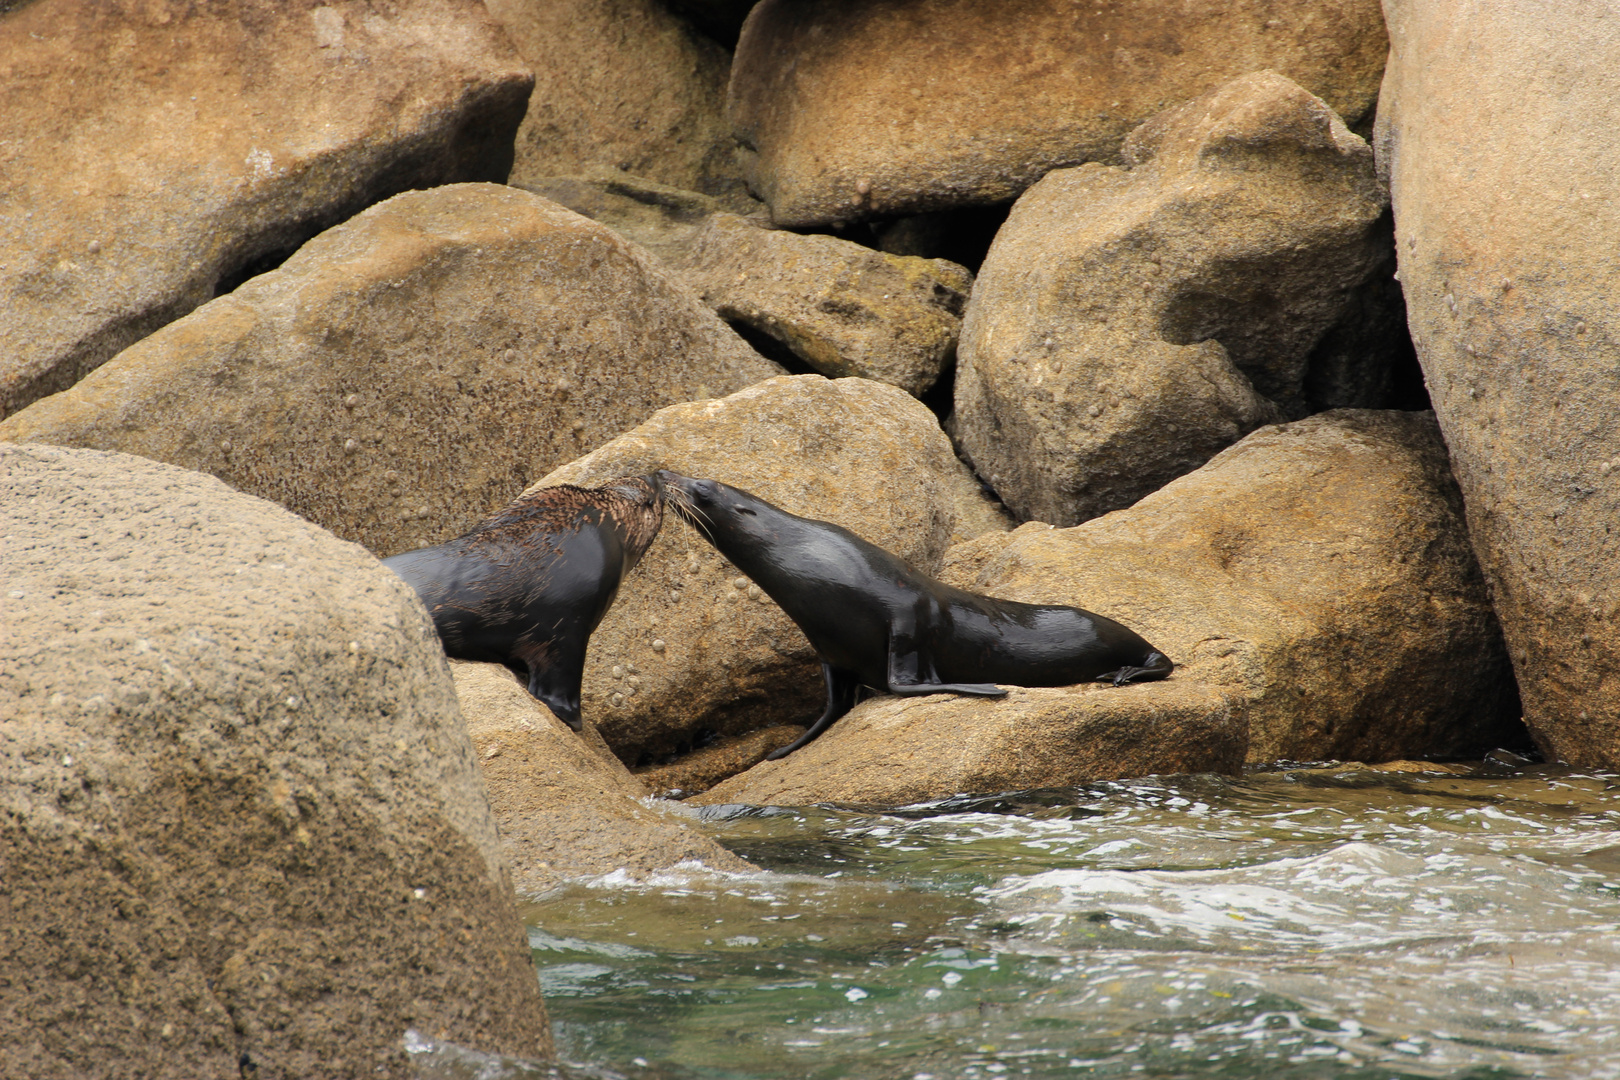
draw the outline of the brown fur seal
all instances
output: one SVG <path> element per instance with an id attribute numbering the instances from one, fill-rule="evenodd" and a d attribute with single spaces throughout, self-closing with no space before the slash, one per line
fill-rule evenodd
<path id="1" fill-rule="evenodd" d="M 977 595 L 944 584 L 914 570 L 900 558 L 831 523 L 792 515 L 746 492 L 712 480 L 688 478 L 666 470 L 657 474 L 677 512 L 699 530 L 725 557 L 757 583 L 802 629 L 821 659 L 829 699 L 823 713 L 799 740 L 768 755 L 775 760 L 810 742 L 854 706 L 860 686 L 910 696 L 947 692 L 986 696 L 1005 695 L 996 682 L 1024 686 L 1063 686 L 1096 679 L 1116 685 L 1167 678 L 1173 663 L 1132 630 L 1102 616 L 1069 606 L 1027 604 Z"/>
<path id="2" fill-rule="evenodd" d="M 587 641 L 614 600 L 623 577 L 632 570 L 660 530 L 665 494 L 657 476 L 627 478 L 594 490 L 568 485 L 531 490 L 463 535 L 442 545 L 393 556 L 383 562 L 414 588 L 429 611 L 448 656 L 464 660 L 502 663 L 527 684 L 528 691 L 573 730 L 581 730 L 580 696 Z"/>

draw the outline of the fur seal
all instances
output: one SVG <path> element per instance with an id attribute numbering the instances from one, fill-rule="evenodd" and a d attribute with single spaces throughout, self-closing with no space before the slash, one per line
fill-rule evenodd
<path id="1" fill-rule="evenodd" d="M 659 531 L 663 518 L 664 492 L 658 476 L 630 477 L 596 489 L 568 485 L 531 489 L 462 536 L 441 545 L 396 555 L 382 562 L 414 588 L 431 615 L 446 653 L 455 659 L 502 663 L 569 728 L 581 730 L 580 696 L 587 642 L 614 600 L 623 577 L 634 568 Z"/>
<path id="2" fill-rule="evenodd" d="M 910 697 L 943 692 L 984 696 L 1004 696 L 997 682 L 1025 686 L 1060 686 L 1095 680 L 1118 684 L 1167 678 L 1173 663 L 1139 635 L 1119 623 L 1076 607 L 1028 604 L 982 596 L 943 584 L 919 572 L 893 554 L 832 523 L 795 516 L 733 486 L 662 470 L 658 474 L 673 507 L 741 571 L 754 580 L 801 628 L 820 657 L 828 695 L 826 709 L 801 738 L 767 756 L 776 760 L 809 743 L 854 706 L 860 686 Z"/>

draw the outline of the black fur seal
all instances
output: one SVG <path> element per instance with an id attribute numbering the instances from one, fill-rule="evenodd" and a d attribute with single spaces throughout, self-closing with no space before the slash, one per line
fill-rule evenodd
<path id="1" fill-rule="evenodd" d="M 437 546 L 397 555 L 382 561 L 415 589 L 432 616 L 446 653 L 455 659 L 502 663 L 528 685 L 526 689 L 572 729 L 581 730 L 580 695 L 587 642 L 615 598 L 622 579 L 634 568 L 661 528 L 665 495 L 658 476 L 630 477 L 596 489 L 567 485 L 531 490 L 460 537 Z"/>
<path id="2" fill-rule="evenodd" d="M 1095 680 L 1118 684 L 1167 678 L 1174 664 L 1135 632 L 1109 619 L 1072 606 L 1034 605 L 980 596 L 944 584 L 914 570 L 900 558 L 831 523 L 792 515 L 742 490 L 712 480 L 693 479 L 665 470 L 658 473 L 672 506 L 740 570 L 754 580 L 801 628 L 821 658 L 828 699 L 824 712 L 801 738 L 767 756 L 777 760 L 811 741 L 854 706 L 860 686 L 910 697 L 943 692 L 985 696 L 1005 695 L 996 682 L 1024 686 L 1061 686 Z"/>

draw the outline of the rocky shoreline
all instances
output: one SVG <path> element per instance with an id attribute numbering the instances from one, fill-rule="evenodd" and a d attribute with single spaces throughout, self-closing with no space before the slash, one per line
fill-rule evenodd
<path id="1" fill-rule="evenodd" d="M 1460 15 L 1453 0 L 1132 2 L 1084 14 L 1062 3 L 583 0 L 175 5 L 25 0 L 0 9 L 0 557 L 7 593 L 0 659 L 8 905 L 0 1073 L 43 1076 L 407 1076 L 403 1031 L 526 1058 L 552 1053 L 514 902 L 577 876 L 744 863 L 689 826 L 690 805 L 910 802 L 1159 773 L 1230 772 L 1271 761 L 1465 759 L 1505 745 L 1595 769 L 1620 767 L 1612 525 L 1617 521 L 1620 145 L 1611 122 L 1620 23 L 1594 1 Z M 1178 664 L 1165 683 L 1014 690 L 1005 699 L 869 697 L 809 747 L 765 763 L 819 711 L 815 652 L 782 611 L 673 513 L 590 642 L 582 739 L 498 668 L 446 663 L 425 610 L 376 560 L 454 537 L 531 486 L 599 483 L 663 468 L 744 488 L 792 513 L 838 523 L 951 585 L 1012 600 L 1077 605 L 1137 628 Z"/>

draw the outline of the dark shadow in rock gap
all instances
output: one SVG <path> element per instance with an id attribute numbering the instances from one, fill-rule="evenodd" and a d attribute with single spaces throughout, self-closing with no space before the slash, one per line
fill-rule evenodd
<path id="1" fill-rule="evenodd" d="M 234 269 L 221 274 L 215 284 L 213 294 L 215 298 L 231 293 L 248 280 L 276 269 L 296 252 L 304 241 L 295 244 L 276 248 L 253 257 Z"/>
<path id="2" fill-rule="evenodd" d="M 727 318 L 722 314 L 728 325 L 752 348 L 763 357 L 778 364 L 792 375 L 820 374 L 817 370 L 791 350 L 789 346 L 762 330 L 745 322 Z"/>
<path id="3" fill-rule="evenodd" d="M 947 259 L 977 273 L 994 238 L 1010 212 L 1012 203 L 1002 203 L 989 206 L 971 207 L 925 213 L 881 221 L 859 222 L 841 227 L 799 231 L 822 232 L 892 254 Z"/>
<path id="4" fill-rule="evenodd" d="M 730 51 L 735 51 L 744 21 L 756 0 L 666 0 L 666 5 L 672 12 L 688 21 L 697 30 Z"/>
<path id="5" fill-rule="evenodd" d="M 1378 226 L 1384 234 L 1385 257 L 1376 272 L 1354 292 L 1341 318 L 1322 336 L 1307 359 L 1303 389 L 1311 412 L 1337 408 L 1374 408 L 1422 411 L 1432 407 L 1408 328 L 1406 308 L 1400 283 L 1396 279 L 1396 256 L 1392 215 L 1387 210 Z"/>
<path id="6" fill-rule="evenodd" d="M 248 280 L 279 267 L 305 243 L 317 235 L 400 193 L 455 183 L 474 182 L 505 183 L 512 170 L 516 146 L 509 132 L 516 130 L 511 118 L 492 114 L 471 120 L 442 141 L 430 140 L 421 145 L 401 149 L 397 158 L 358 184 L 351 198 L 318 214 L 276 224 L 260 232 L 238 237 L 231 254 L 224 258 L 211 295 L 216 298 L 232 292 Z"/>

